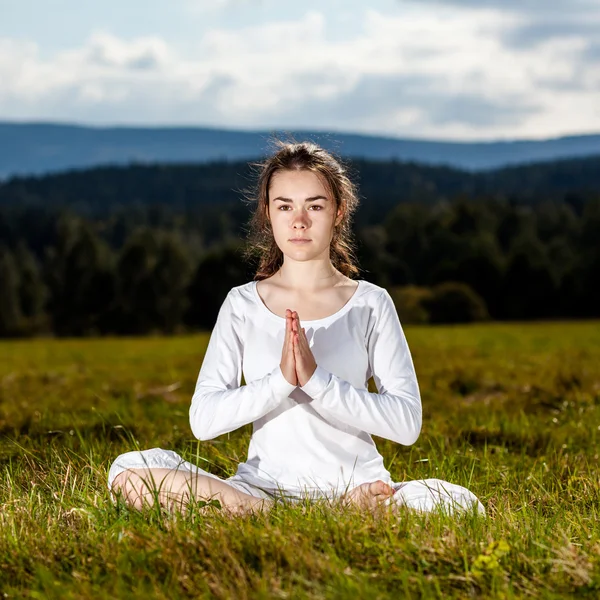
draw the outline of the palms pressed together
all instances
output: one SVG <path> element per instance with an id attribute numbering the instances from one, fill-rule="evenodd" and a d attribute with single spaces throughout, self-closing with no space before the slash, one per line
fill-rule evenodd
<path id="1" fill-rule="evenodd" d="M 316 361 L 309 345 L 304 328 L 301 327 L 297 311 L 286 309 L 286 328 L 280 367 L 286 380 L 293 385 L 304 386 L 312 377 L 317 367 Z M 394 493 L 393 488 L 381 480 L 367 482 L 352 489 L 344 495 L 343 499 L 351 503 L 366 508 L 374 508 Z"/>

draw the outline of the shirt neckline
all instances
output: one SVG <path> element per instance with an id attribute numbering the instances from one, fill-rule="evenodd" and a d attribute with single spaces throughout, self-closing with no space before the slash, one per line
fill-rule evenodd
<path id="1" fill-rule="evenodd" d="M 311 320 L 302 320 L 301 324 L 313 324 L 325 322 L 342 315 L 350 309 L 359 294 L 359 290 L 362 288 L 363 280 L 357 280 L 357 286 L 353 294 L 343 306 L 334 313 L 323 318 Z M 272 312 L 263 301 L 258 292 L 257 287 L 258 280 L 255 280 L 251 282 L 252 284 L 252 289 L 255 299 L 261 310 L 274 319 L 280 321 L 285 321 L 285 317 L 282 317 Z"/>

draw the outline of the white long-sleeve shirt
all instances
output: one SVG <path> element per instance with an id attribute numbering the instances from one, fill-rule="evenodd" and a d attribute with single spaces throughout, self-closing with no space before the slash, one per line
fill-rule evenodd
<path id="1" fill-rule="evenodd" d="M 361 279 L 351 299 L 334 314 L 322 319 L 301 321 L 317 364 L 317 370 L 303 387 L 291 385 L 283 376 L 280 366 L 285 329 L 285 319 L 271 312 L 259 297 L 255 281 L 233 288 L 222 305 L 200 371 L 190 409 L 190 422 L 193 433 L 199 440 L 208 440 L 249 423 L 254 424 L 247 461 L 239 465 L 236 476 L 268 490 L 284 490 L 293 496 L 307 492 L 328 493 L 379 479 L 391 484 L 391 479 L 371 436 L 377 435 L 408 446 L 416 441 L 421 427 L 421 405 L 419 389 L 410 352 L 392 300 L 385 289 Z M 366 385 L 372 375 L 379 393 L 369 393 Z M 240 386 L 242 373 L 247 385 Z"/>

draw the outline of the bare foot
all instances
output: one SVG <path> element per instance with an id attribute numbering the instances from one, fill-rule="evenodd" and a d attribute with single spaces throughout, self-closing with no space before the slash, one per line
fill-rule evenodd
<path id="1" fill-rule="evenodd" d="M 394 494 L 394 489 L 390 486 L 381 480 L 365 483 L 354 488 L 344 495 L 342 499 L 350 504 L 355 504 L 362 508 L 376 509 L 385 500 Z"/>

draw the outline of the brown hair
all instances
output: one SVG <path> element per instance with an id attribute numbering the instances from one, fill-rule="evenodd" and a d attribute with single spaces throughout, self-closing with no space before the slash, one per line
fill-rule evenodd
<path id="1" fill-rule="evenodd" d="M 254 280 L 266 279 L 276 273 L 283 263 L 283 253 L 276 244 L 268 214 L 270 183 L 275 172 L 286 170 L 306 170 L 314 172 L 322 178 L 329 189 L 335 203 L 334 216 L 341 207 L 343 214 L 340 222 L 334 227 L 330 250 L 330 256 L 333 266 L 343 274 L 349 277 L 357 275 L 359 271 L 354 254 L 354 243 L 351 227 L 351 219 L 358 205 L 358 198 L 356 188 L 349 178 L 345 168 L 339 160 L 316 144 L 309 142 L 287 142 L 276 140 L 275 144 L 277 151 L 263 162 L 253 164 L 259 169 L 256 190 L 247 199 L 255 205 L 249 224 L 248 244 L 245 256 L 259 261 Z"/>

